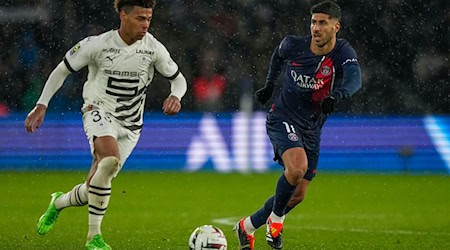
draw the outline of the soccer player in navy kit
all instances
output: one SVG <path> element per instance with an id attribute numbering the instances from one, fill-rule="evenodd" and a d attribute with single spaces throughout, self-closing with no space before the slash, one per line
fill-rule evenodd
<path id="1" fill-rule="evenodd" d="M 354 50 L 346 40 L 335 38 L 341 27 L 340 21 L 341 15 L 340 7 L 335 2 L 327 1 L 315 5 L 311 9 L 311 22 L 310 27 L 311 35 L 306 37 L 292 36 L 286 36 L 274 51 L 271 60 L 265 86 L 255 93 L 255 98 L 262 104 L 266 103 L 271 97 L 274 89 L 275 83 L 284 68 L 281 93 L 276 99 L 268 114 L 266 124 L 267 132 L 273 146 L 276 160 L 284 167 L 284 171 L 278 180 L 276 187 L 275 194 L 267 200 L 262 208 L 251 215 L 239 221 L 235 227 L 241 249 L 254 249 L 254 231 L 266 223 L 266 242 L 274 249 L 282 249 L 282 234 L 285 215 L 304 199 L 308 187 L 315 175 L 318 162 L 320 143 L 321 130 L 328 116 L 334 111 L 335 103 L 341 99 L 350 98 L 361 86 L 361 73 L 356 54 Z"/>

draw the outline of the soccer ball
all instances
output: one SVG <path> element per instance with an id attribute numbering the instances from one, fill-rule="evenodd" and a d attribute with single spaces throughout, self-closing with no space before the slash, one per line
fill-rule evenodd
<path id="1" fill-rule="evenodd" d="M 225 236 L 221 229 L 215 226 L 209 225 L 205 225 L 198 227 L 194 230 L 190 236 L 189 241 L 189 246 L 190 250 L 217 250 L 215 249 L 223 250 L 227 250 L 227 241 Z"/>

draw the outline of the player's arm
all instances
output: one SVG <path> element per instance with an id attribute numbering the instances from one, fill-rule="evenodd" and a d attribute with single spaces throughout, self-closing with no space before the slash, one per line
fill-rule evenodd
<path id="1" fill-rule="evenodd" d="M 63 84 L 65 80 L 70 73 L 64 62 L 61 62 L 52 72 L 49 77 L 44 86 L 44 88 L 38 101 L 35 107 L 30 112 L 27 116 L 25 122 L 25 127 L 27 132 L 35 132 L 36 129 L 39 128 L 43 121 L 45 116 L 46 110 L 51 99 L 54 95 L 60 88 Z"/>
<path id="2" fill-rule="evenodd" d="M 328 115 L 334 112 L 335 106 L 335 102 L 340 100 L 349 98 L 361 88 L 362 83 L 361 76 L 361 72 L 359 64 L 355 63 L 350 63 L 352 64 L 347 64 L 343 65 L 343 80 L 341 86 L 333 90 L 333 93 L 330 94 L 330 96 L 325 97 L 322 103 L 322 109 L 324 114 Z"/>
<path id="3" fill-rule="evenodd" d="M 260 89 L 255 92 L 255 97 L 258 102 L 262 104 L 265 104 L 272 96 L 273 91 L 275 86 L 275 83 L 280 75 L 284 60 L 281 56 L 280 53 L 280 49 L 281 45 L 280 45 L 273 51 L 269 66 L 269 69 L 266 77 L 266 81 L 264 87 Z"/>
<path id="4" fill-rule="evenodd" d="M 360 89 L 362 85 L 361 74 L 361 70 L 359 64 L 355 63 L 351 63 L 353 64 L 345 64 L 343 67 L 343 84 L 339 88 L 334 90 L 332 95 L 338 100 L 343 99 L 347 99 L 349 98 Z"/>
<path id="5" fill-rule="evenodd" d="M 181 99 L 184 95 L 186 93 L 187 87 L 186 79 L 180 71 L 178 66 L 171 57 L 167 49 L 163 44 L 156 40 L 157 50 L 158 54 L 155 63 L 155 69 L 171 83 L 171 92 L 168 97 L 164 100 L 162 108 L 163 112 L 168 115 L 173 115 L 178 113 L 181 109 Z"/>
<path id="6" fill-rule="evenodd" d="M 176 76 L 168 80 L 171 84 L 171 92 L 169 96 L 164 100 L 162 109 L 165 114 L 169 115 L 173 115 L 178 113 L 181 109 L 181 100 L 187 90 L 187 83 L 185 78 L 182 73 L 178 71 Z"/>

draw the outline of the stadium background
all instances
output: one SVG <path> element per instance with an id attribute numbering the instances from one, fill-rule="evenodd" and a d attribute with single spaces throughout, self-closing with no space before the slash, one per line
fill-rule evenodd
<path id="1" fill-rule="evenodd" d="M 167 81 L 158 75 L 148 92 L 146 122 L 143 135 L 136 151 L 130 159 L 126 169 L 216 169 L 222 171 L 261 171 L 278 168 L 272 163 L 270 146 L 264 132 L 264 113 L 268 108 L 252 101 L 253 91 L 263 85 L 271 53 L 286 34 L 307 34 L 309 26 L 309 6 L 316 1 L 267 1 L 237 0 L 233 1 L 158 1 L 150 31 L 166 45 L 188 80 L 189 89 L 183 101 L 183 114 L 174 118 L 159 116 L 162 99 L 167 96 L 169 89 Z M 343 29 L 338 35 L 349 40 L 358 53 L 363 75 L 363 87 L 351 101 L 342 102 L 325 127 L 320 168 L 343 170 L 376 170 L 449 172 L 450 166 L 449 115 L 450 111 L 449 56 L 449 33 L 450 21 L 447 1 L 339 1 L 343 11 Z M 1 1 L 0 66 L 1 93 L 0 97 L 1 169 L 24 169 L 85 168 L 89 163 L 88 145 L 81 130 L 80 114 L 82 83 L 86 76 L 86 70 L 70 76 L 50 104 L 49 115 L 39 134 L 25 135 L 22 125 L 25 115 L 34 105 L 49 74 L 68 49 L 87 35 L 94 35 L 119 26 L 111 1 L 42 1 Z M 216 96 L 203 102 L 197 86 L 197 79 L 205 75 L 219 76 L 222 81 Z"/>
<path id="2" fill-rule="evenodd" d="M 189 86 L 180 116 L 166 117 L 160 113 L 161 104 L 169 90 L 168 81 L 157 75 L 147 95 L 145 122 L 141 140 L 114 184 L 114 195 L 102 230 L 108 242 L 116 249 L 187 249 L 187 238 L 195 227 L 204 224 L 218 224 L 228 237 L 229 249 L 238 249 L 231 229 L 234 222 L 258 208 L 271 193 L 282 169 L 272 161 L 272 151 L 265 132 L 264 121 L 267 107 L 253 102 L 253 91 L 263 85 L 271 53 L 286 34 L 309 34 L 309 6 L 318 1 L 260 0 L 200 1 L 160 0 L 157 4 L 150 31 L 167 47 L 187 78 Z M 363 87 L 350 102 L 342 102 L 324 127 L 319 173 L 309 191 L 307 201 L 289 215 L 286 225 L 286 249 L 450 249 L 450 174 L 450 89 L 449 78 L 450 8 L 447 0 L 395 0 L 353 1 L 337 1 L 343 8 L 343 28 L 337 36 L 348 39 L 358 53 L 363 75 Z M 64 53 L 82 38 L 116 28 L 118 21 L 110 0 L 0 0 L 0 229 L 0 249 L 80 249 L 84 244 L 87 220 L 86 209 L 66 209 L 51 233 L 43 237 L 35 233 L 36 221 L 48 204 L 49 194 L 57 190 L 66 191 L 85 179 L 91 160 L 81 121 L 81 91 L 86 71 L 71 75 L 52 100 L 45 122 L 36 134 L 27 134 L 23 126 L 26 114 L 33 107 L 50 72 L 61 60 Z M 219 90 L 209 102 L 202 102 L 195 83 L 204 73 L 218 76 Z M 258 230 L 256 248 L 265 249 L 264 230 Z"/>

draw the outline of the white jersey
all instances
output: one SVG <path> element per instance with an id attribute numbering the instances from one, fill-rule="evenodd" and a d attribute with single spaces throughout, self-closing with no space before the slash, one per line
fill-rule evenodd
<path id="1" fill-rule="evenodd" d="M 142 129 L 146 92 L 154 76 L 155 69 L 166 78 L 173 79 L 179 74 L 178 66 L 172 59 L 165 46 L 149 33 L 141 40 L 129 45 L 122 40 L 117 30 L 113 30 L 97 36 L 88 37 L 78 43 L 65 54 L 64 63 L 70 71 L 75 72 L 87 66 L 89 71 L 87 80 L 83 87 L 84 111 L 94 107 L 104 110 L 121 122 L 127 128 L 133 131 Z"/>

